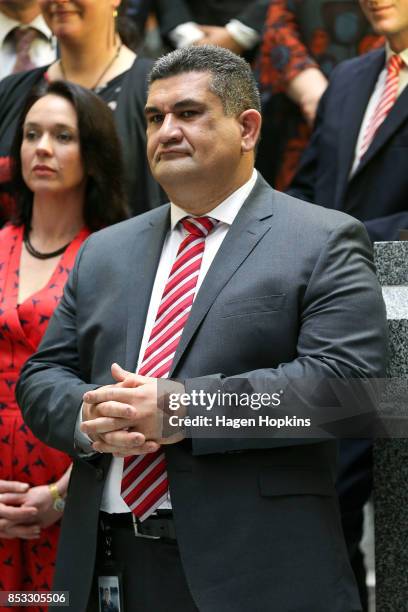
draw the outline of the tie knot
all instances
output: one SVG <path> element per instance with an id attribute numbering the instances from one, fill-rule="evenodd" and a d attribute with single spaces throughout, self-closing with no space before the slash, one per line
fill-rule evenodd
<path id="1" fill-rule="evenodd" d="M 387 70 L 389 73 L 398 74 L 403 66 L 404 62 L 402 58 L 398 55 L 394 54 L 389 58 L 387 66 Z"/>
<path id="2" fill-rule="evenodd" d="M 201 217 L 187 217 L 181 220 L 181 224 L 188 234 L 199 237 L 206 237 L 213 229 L 218 222 L 217 220 L 206 216 Z"/>
<path id="3" fill-rule="evenodd" d="M 18 27 L 13 30 L 13 34 L 16 47 L 17 50 L 25 46 L 29 46 L 37 36 L 37 30 L 31 27 Z"/>

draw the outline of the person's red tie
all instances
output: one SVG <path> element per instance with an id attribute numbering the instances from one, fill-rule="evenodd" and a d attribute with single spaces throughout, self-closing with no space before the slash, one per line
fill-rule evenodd
<path id="1" fill-rule="evenodd" d="M 168 378 L 174 356 L 193 303 L 207 235 L 215 226 L 217 221 L 208 217 L 191 218 L 182 219 L 181 223 L 187 234 L 181 243 L 164 289 L 154 324 L 138 373 L 144 376 L 159 378 Z M 154 453 L 144 455 L 125 457 L 120 494 L 134 515 L 142 521 L 158 508 L 167 497 L 168 485 L 165 456 L 163 451 L 160 449 Z"/>
<path id="2" fill-rule="evenodd" d="M 398 55 L 392 55 L 388 61 L 387 66 L 387 75 L 385 85 L 379 102 L 371 118 L 364 134 L 363 140 L 358 153 L 360 160 L 368 149 L 375 136 L 376 132 L 387 116 L 392 108 L 397 98 L 399 83 L 399 73 L 404 64 L 402 58 Z"/>
<path id="3" fill-rule="evenodd" d="M 38 36 L 38 31 L 30 27 L 26 28 L 18 27 L 13 31 L 15 44 L 16 56 L 16 60 L 11 73 L 16 73 L 34 68 L 35 66 L 30 57 L 30 50 L 34 41 Z"/>

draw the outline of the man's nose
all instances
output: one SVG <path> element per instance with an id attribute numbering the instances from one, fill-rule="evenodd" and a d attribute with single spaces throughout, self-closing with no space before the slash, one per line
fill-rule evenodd
<path id="1" fill-rule="evenodd" d="M 172 141 L 172 142 L 181 140 L 183 136 L 181 128 L 178 120 L 176 116 L 171 113 L 167 113 L 164 118 L 162 123 L 160 127 L 160 131 L 159 135 L 161 143 L 166 143 Z"/>
<path id="2" fill-rule="evenodd" d="M 50 136 L 48 133 L 43 133 L 37 142 L 36 153 L 40 155 L 51 155 L 52 153 L 52 144 Z"/>

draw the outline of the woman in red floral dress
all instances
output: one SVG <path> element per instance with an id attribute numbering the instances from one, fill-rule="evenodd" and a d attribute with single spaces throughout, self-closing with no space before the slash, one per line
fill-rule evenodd
<path id="1" fill-rule="evenodd" d="M 47 591 L 51 589 L 59 526 L 70 474 L 70 457 L 39 442 L 23 421 L 14 394 L 15 385 L 24 362 L 37 348 L 63 292 L 63 288 L 79 248 L 91 231 L 121 220 L 127 217 L 123 195 L 120 147 L 109 108 L 94 94 L 78 86 L 62 82 L 52 82 L 30 96 L 21 118 L 13 147 L 15 196 L 17 203 L 17 215 L 13 223 L 0 230 L 0 558 L 0 590 Z M 31 606 L 31 610 L 45 610 L 46 606 Z"/>

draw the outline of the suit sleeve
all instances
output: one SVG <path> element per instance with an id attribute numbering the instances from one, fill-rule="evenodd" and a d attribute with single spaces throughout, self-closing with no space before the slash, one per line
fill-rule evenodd
<path id="1" fill-rule="evenodd" d="M 246 9 L 236 15 L 236 19 L 240 21 L 249 27 L 261 34 L 264 28 L 267 11 L 270 4 L 270 0 L 257 0 L 254 2 L 248 2 Z"/>
<path id="2" fill-rule="evenodd" d="M 190 21 L 194 22 L 195 18 L 186 1 L 184 0 L 176 0 L 169 2 L 166 0 L 156 0 L 155 5 L 155 9 L 162 35 L 166 37 L 173 29 L 182 24 Z M 264 26 L 266 15 L 270 0 L 257 0 L 248 3 L 247 8 L 235 15 L 235 18 L 256 31 L 260 34 Z M 207 25 L 212 25 L 210 19 Z"/>
<path id="3" fill-rule="evenodd" d="M 89 384 L 81 376 L 81 369 L 77 346 L 76 311 L 76 288 L 78 268 L 82 254 L 86 246 L 86 241 L 79 252 L 76 262 L 65 287 L 63 297 L 52 318 L 39 348 L 41 352 L 41 359 L 37 360 L 34 355 L 24 366 L 16 389 L 16 396 L 25 420 L 35 435 L 48 445 L 73 456 L 82 457 L 82 450 L 74 444 L 75 429 L 78 413 L 81 407 L 83 394 L 88 390 L 95 389 L 98 385 Z"/>
<path id="4" fill-rule="evenodd" d="M 399 240 L 399 230 L 408 229 L 408 211 L 401 212 L 376 218 L 364 222 L 364 224 L 370 237 L 373 242 L 378 241 L 395 241 Z"/>
<path id="5" fill-rule="evenodd" d="M 319 166 L 319 153 L 322 134 L 326 100 L 329 93 L 330 85 L 323 95 L 319 103 L 312 135 L 309 144 L 302 155 L 299 168 L 287 192 L 291 196 L 313 203 L 323 204 L 315 201 L 315 188 Z"/>
<path id="6" fill-rule="evenodd" d="M 184 381 L 187 393 L 204 391 L 213 394 L 243 393 L 250 396 L 254 393 L 272 393 L 283 390 L 282 408 L 287 415 L 293 408 L 298 416 L 305 414 L 312 417 L 312 428 L 315 415 L 319 420 L 318 430 L 322 431 L 321 424 L 335 423 L 345 415 L 355 419 L 355 411 L 366 410 L 370 420 L 376 409 L 376 383 L 367 379 L 384 376 L 387 353 L 387 328 L 384 305 L 371 256 L 371 246 L 362 224 L 350 219 L 330 233 L 329 239 L 322 247 L 304 294 L 300 317 L 296 358 L 275 368 L 244 372 L 238 376 L 226 377 L 221 373 L 213 377 L 201 377 Z M 244 439 L 234 438 L 192 438 L 193 453 L 202 454 L 293 445 L 299 444 L 299 437 L 285 438 L 278 435 L 274 437 Z M 216 405 L 217 414 L 231 416 L 235 409 Z M 204 413 L 202 408 L 190 408 L 192 416 Z M 322 441 L 306 435 L 305 443 Z"/>
<path id="7" fill-rule="evenodd" d="M 163 37 L 167 38 L 169 33 L 170 32 L 179 25 L 189 22 L 194 22 L 194 18 L 188 6 L 188 3 L 183 0 L 173 0 L 172 2 L 168 2 L 168 0 L 155 0 L 154 5 L 155 13 L 157 17 L 161 33 Z"/>

